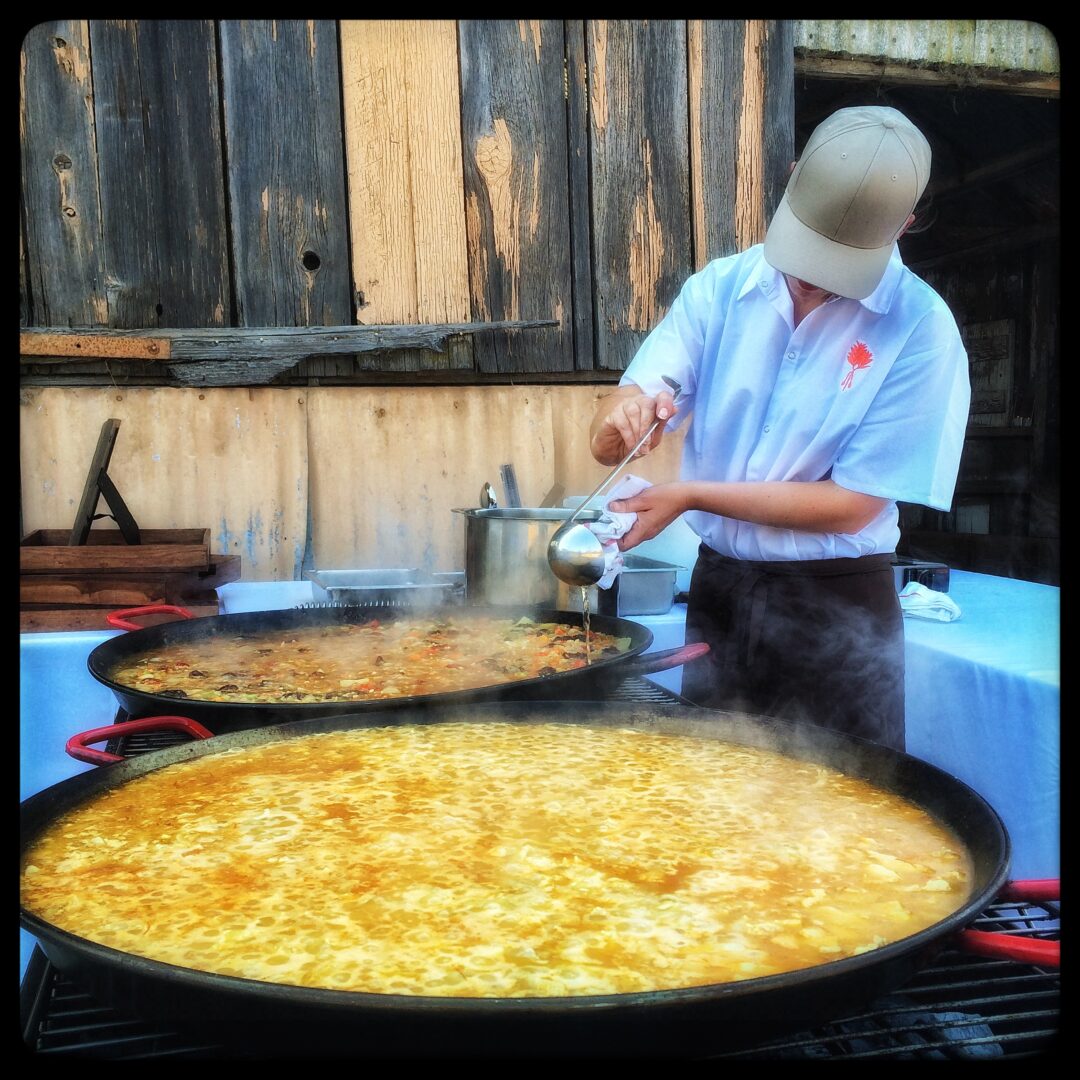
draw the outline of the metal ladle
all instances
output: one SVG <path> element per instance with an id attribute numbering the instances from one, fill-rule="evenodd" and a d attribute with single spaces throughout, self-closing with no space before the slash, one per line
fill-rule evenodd
<path id="1" fill-rule="evenodd" d="M 548 564 L 556 577 L 571 586 L 588 587 L 598 582 L 606 572 L 606 561 L 601 543 L 594 533 L 585 525 L 573 523 L 594 498 L 605 490 L 619 473 L 634 457 L 664 420 L 657 419 L 625 457 L 579 505 L 576 511 L 555 533 L 549 542 L 547 553 Z M 663 380 L 672 389 L 676 403 L 681 393 L 681 384 L 664 375 Z"/>

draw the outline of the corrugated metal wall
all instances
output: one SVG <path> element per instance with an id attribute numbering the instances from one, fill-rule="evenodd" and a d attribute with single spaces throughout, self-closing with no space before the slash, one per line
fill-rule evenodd
<path id="1" fill-rule="evenodd" d="M 1015 20 L 971 19 L 941 20 L 927 19 L 799 20 L 795 25 L 795 48 L 858 58 L 886 58 L 907 63 L 1055 74 L 1060 73 L 1060 54 L 1056 38 L 1046 26 L 1036 22 Z"/>

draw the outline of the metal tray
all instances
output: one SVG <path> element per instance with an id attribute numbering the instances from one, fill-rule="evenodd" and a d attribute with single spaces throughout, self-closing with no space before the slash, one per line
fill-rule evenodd
<path id="1" fill-rule="evenodd" d="M 385 569 L 330 570 L 310 571 L 305 575 L 313 584 L 313 603 L 356 606 L 433 606 L 451 602 L 460 588 L 460 574 L 437 574 L 414 568 L 408 569 L 393 568 Z"/>
<path id="2" fill-rule="evenodd" d="M 626 554 L 623 567 L 609 589 L 589 588 L 589 609 L 598 614 L 617 617 L 666 614 L 673 605 L 676 592 L 676 576 L 684 567 L 636 554 Z M 570 589 L 570 610 L 582 610 L 579 590 Z"/>

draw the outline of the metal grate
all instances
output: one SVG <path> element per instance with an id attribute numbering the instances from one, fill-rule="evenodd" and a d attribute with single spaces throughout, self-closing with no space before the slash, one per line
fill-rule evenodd
<path id="1" fill-rule="evenodd" d="M 1046 1055 L 1056 1048 L 1059 1030 L 1060 980 L 1058 971 L 1012 962 L 972 957 L 957 950 L 947 950 L 900 991 L 880 999 L 858 1014 L 748 1050 L 719 1055 L 712 1060 L 863 1059 L 896 1060 L 1016 1059 Z M 34 950 L 21 989 L 21 1011 L 24 1042 L 34 1053 L 106 1059 L 230 1057 L 259 1058 L 261 1048 L 210 1043 L 197 1031 L 145 1022 L 98 1001 L 51 965 L 38 948 Z M 1057 938 L 1059 930 L 1059 904 L 1024 905 L 1022 932 L 1034 936 Z M 976 925 L 982 928 L 1016 927 L 1016 904 L 1000 904 L 989 907 Z"/>

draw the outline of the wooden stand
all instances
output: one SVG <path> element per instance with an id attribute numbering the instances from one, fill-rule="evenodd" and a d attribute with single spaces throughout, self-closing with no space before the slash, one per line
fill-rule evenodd
<path id="1" fill-rule="evenodd" d="M 156 604 L 170 604 L 187 608 L 194 616 L 219 614 L 217 587 L 241 577 L 241 556 L 211 554 L 210 529 L 140 529 L 107 474 L 120 422 L 112 418 L 103 425 L 72 529 L 40 529 L 23 538 L 20 549 L 20 625 L 22 631 L 110 629 L 105 617 L 114 610 Z M 112 517 L 118 529 L 92 529 L 92 522 L 102 517 Z M 112 513 L 104 516 L 95 513 L 100 497 L 104 497 Z M 163 620 L 149 616 L 143 625 Z"/>
<path id="2" fill-rule="evenodd" d="M 104 516 L 111 516 L 117 523 L 126 542 L 130 544 L 140 544 L 140 535 L 138 527 L 107 472 L 121 421 L 112 417 L 103 424 L 68 543 L 73 547 L 86 543 L 93 521 Z M 95 513 L 101 497 L 105 498 L 107 504 L 112 511 L 112 515 L 99 515 Z"/>

